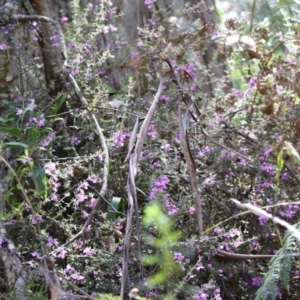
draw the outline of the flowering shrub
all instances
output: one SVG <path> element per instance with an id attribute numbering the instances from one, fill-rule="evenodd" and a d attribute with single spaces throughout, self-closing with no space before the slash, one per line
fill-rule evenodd
<path id="1" fill-rule="evenodd" d="M 2 208 L 0 230 L 0 258 L 5 270 L 0 288 L 3 293 L 20 300 L 47 297 L 44 281 L 51 287 L 52 297 L 75 297 L 79 294 L 100 299 L 103 293 L 135 297 L 139 288 L 139 295 L 153 299 L 166 297 L 184 299 L 299 299 L 297 280 L 300 266 L 296 257 L 299 247 L 297 236 L 272 221 L 277 217 L 286 224 L 295 224 L 299 215 L 299 139 L 300 135 L 299 106 L 299 27 L 286 8 L 279 9 L 282 33 L 274 31 L 271 20 L 250 26 L 247 18 L 226 20 L 224 27 L 218 27 L 215 7 L 189 0 L 180 10 L 164 8 L 158 0 L 140 2 L 138 24 L 123 26 L 134 7 L 119 7 L 118 1 L 93 1 L 83 8 L 74 0 L 70 13 L 63 11 L 57 22 L 35 7 L 18 6 L 17 1 L 7 1 L 17 7 L 12 14 L 9 4 L 0 8 L 1 27 L 0 48 L 2 65 L 0 75 L 1 116 L 0 120 L 1 168 L 0 204 Z M 25 30 L 29 32 L 24 41 L 19 34 Z M 4 9 L 8 9 L 11 18 L 5 18 Z M 236 203 L 251 210 L 241 211 Z"/>

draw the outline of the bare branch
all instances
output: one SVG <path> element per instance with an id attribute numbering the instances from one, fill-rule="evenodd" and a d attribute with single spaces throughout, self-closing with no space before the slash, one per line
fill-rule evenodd
<path id="1" fill-rule="evenodd" d="M 178 116 L 178 121 L 180 133 L 180 137 L 182 150 L 186 161 L 192 189 L 194 197 L 194 200 L 197 220 L 199 236 L 201 236 L 203 232 L 203 214 L 201 201 L 197 185 L 197 181 L 196 168 L 191 152 L 188 142 L 187 132 L 189 124 L 190 113 L 187 109 L 184 115 L 184 123 L 182 119 L 182 113 L 179 105 Z"/>
<path id="2" fill-rule="evenodd" d="M 279 218 L 272 215 L 273 214 L 268 213 L 262 209 L 255 206 L 249 203 L 242 203 L 239 201 L 235 199 L 231 199 L 237 206 L 243 209 L 247 209 L 251 211 L 254 214 L 258 216 L 262 216 L 272 220 L 273 222 L 281 225 L 292 232 L 293 232 L 296 237 L 300 240 L 300 232 L 296 228 L 285 221 Z"/>

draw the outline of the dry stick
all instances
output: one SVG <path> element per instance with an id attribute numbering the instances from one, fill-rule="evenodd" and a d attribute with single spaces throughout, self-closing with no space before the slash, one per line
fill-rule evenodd
<path id="1" fill-rule="evenodd" d="M 135 160 L 135 155 L 130 155 L 130 152 L 133 151 L 135 142 L 137 137 L 137 131 L 139 122 L 139 118 L 137 118 L 132 134 L 132 136 L 129 142 L 129 174 L 127 182 L 127 190 L 128 194 L 130 193 L 134 202 L 135 209 L 136 215 L 137 231 L 137 235 L 138 241 L 137 239 L 138 249 L 138 258 L 140 263 L 141 273 L 141 277 L 144 278 L 144 272 L 142 263 L 141 250 L 140 228 L 139 215 L 137 196 L 137 189 L 135 183 L 135 179 L 136 173 L 134 171 L 138 169 L 138 165 L 135 165 L 136 159 Z"/>
<path id="2" fill-rule="evenodd" d="M 133 147 L 134 143 L 137 133 L 137 129 L 138 119 L 134 128 L 132 138 L 129 144 L 129 151 L 126 160 L 129 158 L 129 171 L 127 183 L 128 203 L 128 207 L 126 229 L 124 240 L 123 262 L 122 269 L 122 275 L 121 290 L 120 295 L 123 300 L 126 284 L 130 283 L 129 282 L 128 265 L 132 226 L 133 210 L 136 209 L 138 232 L 139 230 L 139 225 L 138 204 L 136 195 L 135 178 L 137 174 L 139 158 L 143 147 L 143 144 L 146 138 L 149 126 L 156 110 L 157 105 L 160 97 L 162 93 L 165 80 L 161 78 L 156 94 L 153 101 L 143 122 L 139 133 L 137 139 L 135 147 Z M 140 246 L 138 243 L 139 251 L 139 259 L 141 259 L 141 251 Z M 140 243 L 139 237 L 137 242 Z M 142 269 L 142 263 L 141 266 Z"/>
<path id="3" fill-rule="evenodd" d="M 129 253 L 131 243 L 132 225 L 133 212 L 135 204 L 134 202 L 133 191 L 132 192 L 133 187 L 130 183 L 134 182 L 133 165 L 133 158 L 134 154 L 132 154 L 129 160 L 129 173 L 127 182 L 128 204 L 128 208 L 126 224 L 126 230 L 124 240 L 123 258 L 122 269 L 122 280 L 120 296 L 123 300 L 125 290 L 126 282 L 128 286 L 129 288 L 130 286 L 129 273 L 128 271 Z M 135 207 L 136 211 L 139 208 Z"/>
<path id="4" fill-rule="evenodd" d="M 268 213 L 262 209 L 255 206 L 249 203 L 242 203 L 239 201 L 235 199 L 231 199 L 237 206 L 243 209 L 247 209 L 251 211 L 253 213 L 258 216 L 262 216 L 272 220 L 274 223 L 279 224 L 291 231 L 300 241 L 300 231 L 296 229 L 296 228 L 285 221 L 280 219 L 281 218 L 276 217 L 269 213 Z"/>
<path id="5" fill-rule="evenodd" d="M 222 259 L 220 260 L 235 261 L 252 259 L 271 259 L 275 256 L 273 255 L 261 255 L 243 254 L 238 254 L 226 252 L 218 249 L 216 250 L 217 254 L 217 258 Z"/>
<path id="6" fill-rule="evenodd" d="M 179 104 L 178 115 L 178 119 L 180 134 L 181 145 L 183 152 L 187 165 L 188 170 L 192 189 L 194 196 L 194 200 L 197 219 L 198 228 L 199 236 L 201 236 L 203 232 L 203 215 L 201 201 L 197 185 L 197 179 L 195 163 L 194 163 L 188 143 L 187 131 L 189 123 L 190 113 L 187 109 L 185 116 L 184 122 L 183 124 L 181 108 Z"/>

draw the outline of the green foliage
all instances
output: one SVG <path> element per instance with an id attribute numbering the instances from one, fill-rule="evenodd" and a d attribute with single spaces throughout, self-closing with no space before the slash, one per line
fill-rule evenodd
<path id="1" fill-rule="evenodd" d="M 144 263 L 147 265 L 151 265 L 158 264 L 161 270 L 155 275 L 148 278 L 148 283 L 151 288 L 160 285 L 168 279 L 173 274 L 178 272 L 179 270 L 178 266 L 174 260 L 172 252 L 170 246 L 175 243 L 179 240 L 180 236 L 179 232 L 173 229 L 173 222 L 167 215 L 163 213 L 160 207 L 157 203 L 153 203 L 153 204 L 146 207 L 144 212 L 144 216 L 142 221 L 145 226 L 156 226 L 160 235 L 158 239 L 157 237 L 152 245 L 159 251 L 157 254 L 149 256 L 144 256 Z"/>
<path id="2" fill-rule="evenodd" d="M 108 220 L 112 221 L 116 221 L 117 219 L 121 217 L 121 213 L 123 213 L 125 209 L 125 203 L 123 199 L 119 197 L 113 197 L 110 205 L 108 211 Z"/>
<path id="3" fill-rule="evenodd" d="M 283 247 L 276 253 L 272 259 L 269 264 L 269 270 L 265 275 L 261 287 L 257 290 L 255 300 L 259 300 L 270 299 L 275 300 L 278 295 L 278 286 L 280 281 L 289 293 L 290 286 L 289 288 L 290 283 L 291 275 L 293 253 L 299 249 L 300 243 L 294 236 L 290 231 L 287 231 L 284 238 L 283 243 L 284 241 Z M 294 226 L 298 229 L 300 229 L 300 225 L 299 223 Z"/>
<path id="4" fill-rule="evenodd" d="M 167 78 L 153 118 L 150 124 L 136 171 L 136 189 L 139 207 L 133 220 L 128 261 L 128 286 L 133 285 L 153 299 L 171 298 L 186 299 L 253 299 L 259 284 L 254 279 L 265 277 L 257 293 L 257 299 L 275 299 L 279 292 L 286 292 L 291 299 L 299 299 L 296 280 L 289 274 L 300 265 L 293 255 L 300 247 L 289 232 L 285 237 L 283 247 L 278 250 L 282 230 L 262 218 L 239 212 L 229 199 L 233 198 L 263 207 L 289 222 L 294 222 L 300 215 L 296 202 L 299 198 L 299 143 L 300 134 L 299 95 L 299 27 L 297 18 L 299 7 L 290 1 L 244 1 L 242 5 L 249 5 L 243 17 L 225 22 L 225 28 L 211 25 L 214 21 L 213 8 L 204 8 L 199 1 L 184 1 L 186 5 L 177 11 L 158 2 L 151 11 L 143 1 L 90 1 L 86 7 L 81 6 L 82 1 L 74 0 L 68 13 L 61 11 L 70 18 L 63 26 L 68 52 L 68 71 L 75 79 L 89 106 L 81 105 L 74 87 L 67 81 L 55 97 L 51 97 L 41 70 L 42 63 L 34 63 L 31 58 L 38 48 L 35 41 L 30 40 L 20 50 L 16 46 L 19 38 L 0 54 L 6 57 L 0 71 L 0 80 L 9 79 L 10 61 L 16 70 L 23 70 L 11 86 L 1 87 L 1 110 L 0 128 L 2 151 L 10 150 L 11 158 L 4 169 L 10 169 L 4 181 L 9 185 L 5 197 L 5 208 L 0 213 L 0 218 L 8 223 L 9 234 L 26 263 L 35 251 L 43 255 L 44 247 L 55 259 L 56 268 L 64 275 L 66 285 L 71 282 L 87 293 L 100 295 L 97 299 L 118 299 L 122 277 L 123 245 L 127 222 L 127 197 L 126 183 L 128 179 L 127 153 L 135 150 L 135 145 L 129 145 L 136 119 L 140 120 L 138 132 L 150 108 L 161 77 Z M 195 178 L 203 209 L 205 233 L 199 239 L 193 193 L 179 133 L 178 106 L 192 117 L 186 121 L 186 138 L 196 171 Z M 244 254 L 264 254 L 279 250 L 268 266 L 257 259 L 250 263 L 224 259 L 215 249 Z M 109 153 L 108 186 L 106 194 L 101 193 L 105 176 L 103 143 L 98 136 L 91 114 L 99 121 Z M 42 299 L 45 290 L 40 278 L 30 288 L 35 297 Z M 80 229 L 93 212 L 87 231 L 83 235 Z M 144 227 L 139 232 L 136 217 L 142 218 Z M 1 49 L 7 42 L 4 34 L 0 39 Z M 27 104 L 31 98 L 36 99 L 36 107 Z M 117 6 L 136 2 L 137 7 Z M 136 31 L 139 21 L 148 23 Z M 30 274 L 37 272 L 30 261 Z M 250 18 L 243 19 L 251 9 L 251 4 L 253 8 Z M 277 201 L 286 204 L 277 209 Z M 37 30 L 30 22 L 29 30 Z M 227 12 L 222 12 L 222 18 L 226 19 Z M 139 255 L 144 255 L 143 261 L 139 262 Z M 136 244 L 141 240 L 141 250 Z M 175 253 L 180 257 L 180 261 L 175 259 Z M 141 274 L 141 263 L 145 272 Z"/>
<path id="5" fill-rule="evenodd" d="M 32 178 L 35 185 L 36 191 L 37 191 L 37 195 L 43 198 L 47 198 L 47 180 L 45 171 L 44 167 L 34 167 L 32 171 Z"/>

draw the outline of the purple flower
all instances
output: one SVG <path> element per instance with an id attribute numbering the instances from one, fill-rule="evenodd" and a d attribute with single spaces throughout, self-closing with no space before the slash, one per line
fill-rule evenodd
<path id="1" fill-rule="evenodd" d="M 202 269 L 206 269 L 205 268 L 202 263 L 203 262 L 199 262 L 196 266 L 195 269 L 198 271 Z"/>
<path id="2" fill-rule="evenodd" d="M 89 248 L 85 248 L 83 251 L 83 253 L 86 255 L 84 256 L 90 257 L 95 255 L 96 254 L 95 250 L 92 250 L 92 249 L 88 247 Z"/>
<path id="3" fill-rule="evenodd" d="M 16 114 L 18 115 L 22 115 L 23 114 L 23 110 L 19 108 L 16 109 Z"/>
<path id="4" fill-rule="evenodd" d="M 61 19 L 62 26 L 63 24 L 64 26 L 67 24 L 68 18 L 66 16 L 63 16 Z"/>
<path id="5" fill-rule="evenodd" d="M 201 294 L 196 296 L 195 300 L 208 300 L 208 296 L 209 298 L 208 294 L 203 293 Z"/>
<path id="6" fill-rule="evenodd" d="M 256 248 L 260 246 L 260 243 L 256 241 L 253 241 L 252 244 L 253 247 Z"/>
<path id="7" fill-rule="evenodd" d="M 162 95 L 160 98 L 161 101 L 169 102 L 173 99 L 172 98 L 166 95 Z"/>
<path id="8" fill-rule="evenodd" d="M 257 287 L 261 286 L 262 280 L 260 277 L 254 277 L 256 278 L 252 278 L 252 286 L 257 286 Z"/>
<path id="9" fill-rule="evenodd" d="M 193 80 L 194 80 L 198 79 L 196 77 L 196 67 L 192 65 L 189 65 L 189 64 L 185 66 L 185 71 L 191 76 Z"/>
<path id="10" fill-rule="evenodd" d="M 137 44 L 138 47 L 143 47 L 144 45 L 142 41 L 139 41 Z"/>
<path id="11" fill-rule="evenodd" d="M 71 276 L 71 277 L 76 280 L 79 281 L 80 281 L 84 280 L 84 276 L 81 275 L 77 273 L 76 273 Z"/>
<path id="12" fill-rule="evenodd" d="M 222 233 L 223 230 L 220 228 L 218 227 L 214 229 L 214 233 L 218 235 Z"/>
<path id="13" fill-rule="evenodd" d="M 51 162 L 50 162 L 46 164 L 45 167 L 45 173 L 48 174 L 53 174 L 55 170 L 55 164 Z"/>
<path id="14" fill-rule="evenodd" d="M 295 276 L 299 276 L 300 274 L 300 270 L 295 270 L 294 273 Z"/>
<path id="15" fill-rule="evenodd" d="M 57 239 L 52 239 L 54 238 L 50 237 L 49 236 L 48 241 L 46 245 L 49 247 L 53 247 L 58 246 L 58 242 Z"/>
<path id="16" fill-rule="evenodd" d="M 25 157 L 22 161 L 23 164 L 26 165 L 30 164 L 31 161 L 32 163 L 33 159 L 30 157 Z"/>
<path id="17" fill-rule="evenodd" d="M 48 137 L 40 142 L 40 146 L 44 148 L 46 148 L 48 145 L 49 147 L 49 145 L 56 136 L 56 132 L 52 132 Z"/>
<path id="18" fill-rule="evenodd" d="M 154 124 L 150 124 L 149 128 L 148 129 L 147 135 L 151 137 L 153 141 L 154 140 L 155 140 L 157 136 L 157 133 L 155 129 L 155 125 Z"/>
<path id="19" fill-rule="evenodd" d="M 66 251 L 63 247 L 61 250 L 60 248 L 59 254 L 58 252 L 56 256 L 59 258 L 64 259 L 66 257 L 67 251 L 67 249 Z"/>
<path id="20" fill-rule="evenodd" d="M 194 214 L 195 212 L 195 208 L 194 207 L 190 207 L 189 210 L 190 214 Z"/>
<path id="21" fill-rule="evenodd" d="M 57 202 L 59 199 L 58 195 L 54 194 L 51 196 L 51 200 L 55 202 Z"/>
<path id="22" fill-rule="evenodd" d="M 1 45 L 0 43 L 0 50 L 4 51 L 8 49 L 8 46 L 7 45 L 2 43 Z"/>
<path id="23" fill-rule="evenodd" d="M 68 264 L 65 270 L 66 274 L 71 275 L 75 270 L 76 269 L 72 267 Z"/>
<path id="24" fill-rule="evenodd" d="M 44 222 L 43 218 L 40 216 L 32 216 L 30 217 L 31 219 L 32 224 L 37 225 L 35 224 L 40 224 Z"/>
<path id="25" fill-rule="evenodd" d="M 87 194 L 86 196 L 83 190 L 81 188 L 80 191 L 78 195 L 77 194 L 76 198 L 78 202 L 82 202 L 87 199 L 88 199 L 88 198 Z"/>
<path id="26" fill-rule="evenodd" d="M 130 138 L 130 133 L 126 132 L 117 132 L 115 135 L 114 142 L 115 142 L 117 147 L 119 148 L 124 146 L 125 140 Z"/>
<path id="27" fill-rule="evenodd" d="M 244 97 L 244 93 L 240 92 L 236 90 L 234 90 L 233 93 L 234 96 L 240 99 L 243 99 Z"/>
<path id="28" fill-rule="evenodd" d="M 179 252 L 174 252 L 174 260 L 176 260 L 178 262 L 182 262 L 184 260 L 184 256 Z"/>
<path id="29" fill-rule="evenodd" d="M 170 151 L 172 149 L 170 144 L 164 144 L 165 145 L 161 146 L 161 149 L 166 151 Z"/>
<path id="30" fill-rule="evenodd" d="M 35 251 L 30 253 L 32 254 L 31 255 L 34 257 L 39 257 L 39 253 Z"/>
<path id="31" fill-rule="evenodd" d="M 43 113 L 40 117 L 40 118 L 37 122 L 38 126 L 41 127 L 45 126 L 46 119 L 45 118 Z"/>
<path id="32" fill-rule="evenodd" d="M 137 52 L 131 52 L 131 57 L 134 58 L 138 58 L 139 57 L 139 53 Z"/>
<path id="33" fill-rule="evenodd" d="M 70 143 L 74 146 L 76 146 L 80 144 L 81 142 L 81 140 L 76 137 L 72 137 L 70 141 Z"/>
<path id="34" fill-rule="evenodd" d="M 206 178 L 203 183 L 205 184 L 203 185 L 212 186 L 215 184 L 215 179 L 212 177 L 208 178 Z"/>
<path id="35" fill-rule="evenodd" d="M 152 10 L 154 7 L 154 5 L 153 4 L 157 1 L 155 0 L 145 0 L 145 4 L 147 5 L 148 9 Z"/>
<path id="36" fill-rule="evenodd" d="M 261 216 L 259 218 L 259 222 L 261 226 L 265 226 L 268 221 L 268 218 Z"/>
<path id="37" fill-rule="evenodd" d="M 161 193 L 165 191 L 167 188 L 167 184 L 170 182 L 169 178 L 165 175 L 160 178 L 156 180 L 155 181 L 149 196 L 150 199 L 154 199 L 159 192 Z"/>

